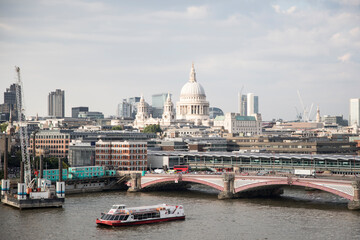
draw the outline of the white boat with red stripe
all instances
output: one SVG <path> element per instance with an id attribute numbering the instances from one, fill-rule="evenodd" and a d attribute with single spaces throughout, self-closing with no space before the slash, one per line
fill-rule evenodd
<path id="1" fill-rule="evenodd" d="M 96 223 L 100 225 L 117 226 L 123 226 L 144 224 L 160 222 L 178 220 L 184 220 L 185 216 L 184 209 L 182 205 L 176 205 L 158 204 L 158 205 L 127 208 L 125 205 L 113 205 L 108 213 L 102 213 L 101 217 L 96 219 Z"/>

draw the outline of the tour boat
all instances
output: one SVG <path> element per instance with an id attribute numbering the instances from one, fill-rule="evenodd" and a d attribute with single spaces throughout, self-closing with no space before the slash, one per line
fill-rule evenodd
<path id="1" fill-rule="evenodd" d="M 185 220 L 185 215 L 183 206 L 170 205 L 164 204 L 159 204 L 159 205 L 136 207 L 127 208 L 125 205 L 113 205 L 108 213 L 102 213 L 101 217 L 96 219 L 96 223 L 101 225 L 118 226 L 136 225 L 143 224 L 161 222 L 165 221 L 180 220 Z"/>

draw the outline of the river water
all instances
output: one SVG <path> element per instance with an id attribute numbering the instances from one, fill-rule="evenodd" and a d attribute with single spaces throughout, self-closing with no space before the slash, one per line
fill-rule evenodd
<path id="1" fill-rule="evenodd" d="M 120 239 L 237 239 L 360 239 L 360 212 L 347 210 L 347 200 L 321 191 L 307 191 L 300 189 L 286 188 L 282 197 L 273 199 L 243 199 L 217 200 L 217 191 L 204 186 L 196 185 L 191 190 L 178 192 L 156 192 L 128 193 L 124 191 L 81 194 L 67 196 L 65 204 L 63 208 L 20 210 L 3 205 L 0 206 L 0 240 L 13 239 Z M 185 207 L 186 220 L 128 227 L 100 227 L 95 224 L 95 219 L 100 216 L 100 212 L 107 212 L 113 204 L 125 204 L 129 206 L 135 206 L 150 205 L 159 203 L 181 204 Z"/>

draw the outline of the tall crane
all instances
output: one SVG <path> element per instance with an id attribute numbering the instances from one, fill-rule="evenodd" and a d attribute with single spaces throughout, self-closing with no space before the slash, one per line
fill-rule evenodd
<path id="1" fill-rule="evenodd" d="M 25 112 L 24 95 L 23 87 L 20 74 L 20 68 L 16 66 L 15 67 L 17 77 L 16 90 L 16 98 L 18 118 L 19 130 L 19 132 L 21 147 L 22 162 L 24 163 L 24 176 L 25 184 L 28 188 L 32 188 L 30 159 L 29 150 L 29 142 L 27 125 Z"/>

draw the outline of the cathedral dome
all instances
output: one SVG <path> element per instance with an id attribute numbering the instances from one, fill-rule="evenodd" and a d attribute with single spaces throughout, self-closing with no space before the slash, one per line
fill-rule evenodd
<path id="1" fill-rule="evenodd" d="M 182 87 L 181 91 L 180 96 L 191 96 L 198 95 L 205 96 L 205 92 L 202 86 L 197 82 L 188 82 Z"/>
<path id="2" fill-rule="evenodd" d="M 189 98 L 206 97 L 205 92 L 203 88 L 196 80 L 196 75 L 195 71 L 194 64 L 192 64 L 189 81 L 183 86 L 180 94 L 180 98 Z"/>

